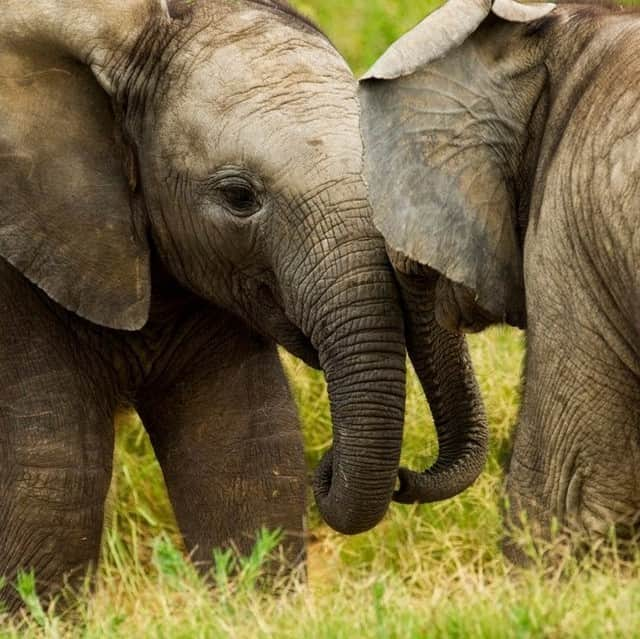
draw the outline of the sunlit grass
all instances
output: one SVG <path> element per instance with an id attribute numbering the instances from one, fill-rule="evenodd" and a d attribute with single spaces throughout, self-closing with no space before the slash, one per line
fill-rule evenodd
<path id="1" fill-rule="evenodd" d="M 568 558 L 554 571 L 536 565 L 526 570 L 513 569 L 500 553 L 502 464 L 516 414 L 523 347 L 521 334 L 507 329 L 494 329 L 469 340 L 490 419 L 492 440 L 489 466 L 481 479 L 462 496 L 444 503 L 418 507 L 393 506 L 381 525 L 367 534 L 351 537 L 340 536 L 321 524 L 311 503 L 309 517 L 311 534 L 308 582 L 297 574 L 287 581 L 264 584 L 260 578 L 261 563 L 273 547 L 274 538 L 265 532 L 251 557 L 236 565 L 236 576 L 226 567 L 238 559 L 218 553 L 210 582 L 204 583 L 184 557 L 161 477 L 146 437 L 134 415 L 121 418 L 118 430 L 118 450 L 111 497 L 112 511 L 105 530 L 102 559 L 94 592 L 85 591 L 64 614 L 39 609 L 28 574 L 19 584 L 30 609 L 21 619 L 0 621 L 0 637 L 165 637 L 169 638 L 232 637 L 350 638 L 461 637 L 628 637 L 640 626 L 640 562 L 625 563 L 614 557 L 578 563 Z M 330 443 L 330 425 L 323 377 L 284 354 L 303 423 L 310 468 Z M 409 380 L 405 463 L 418 467 L 427 463 L 435 451 L 434 430 L 414 375 Z"/>

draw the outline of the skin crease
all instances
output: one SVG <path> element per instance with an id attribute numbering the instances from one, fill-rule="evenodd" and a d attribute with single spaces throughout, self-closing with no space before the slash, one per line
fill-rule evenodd
<path id="1" fill-rule="evenodd" d="M 188 550 L 203 569 L 211 559 L 211 547 L 233 545 L 246 552 L 260 526 L 283 529 L 286 567 L 302 560 L 305 469 L 297 415 L 276 350 L 276 342 L 326 372 L 335 430 L 334 447 L 318 471 L 314 488 L 321 512 L 336 529 L 352 534 L 373 527 L 386 512 L 396 480 L 401 443 L 405 378 L 404 331 L 398 293 L 381 237 L 373 228 L 364 180 L 356 83 L 343 60 L 316 29 L 279 7 L 252 2 L 172 3 L 170 16 L 160 2 L 103 3 L 93 8 L 72 0 L 40 7 L 11 1 L 0 19 L 0 62 L 8 88 L 0 90 L 0 255 L 0 339 L 0 573 L 11 583 L 18 569 L 35 569 L 41 595 L 55 592 L 67 574 L 80 578 L 98 559 L 104 504 L 111 474 L 114 413 L 123 405 L 136 407 L 153 443 Z M 6 584 L 0 598 L 11 610 L 20 604 L 14 589 Z"/>
<path id="2" fill-rule="evenodd" d="M 637 399 L 640 370 L 639 312 L 637 262 L 638 254 L 640 103 L 638 48 L 640 44 L 640 13 L 612 6 L 561 4 L 548 16 L 528 24 L 512 24 L 491 15 L 464 44 L 424 70 L 424 97 L 416 120 L 408 120 L 418 132 L 435 131 L 419 151 L 444 175 L 453 156 L 458 175 L 470 175 L 465 195 L 492 224 L 505 222 L 497 213 L 508 203 L 507 219 L 519 241 L 523 264 L 524 300 L 512 294 L 507 300 L 512 310 L 525 301 L 527 314 L 516 312 L 528 330 L 523 403 L 515 436 L 507 483 L 510 523 L 518 525 L 522 511 L 538 537 L 548 538 L 554 517 L 578 543 L 601 541 L 613 525 L 620 541 L 636 535 L 640 503 L 640 404 Z M 467 328 L 474 315 L 483 324 L 491 321 L 470 281 L 443 287 L 439 320 L 446 326 Z M 457 235 L 481 244 L 484 229 L 471 212 L 466 225 Z M 507 189 L 503 200 L 486 167 L 490 157 Z M 506 543 L 505 551 L 516 563 L 526 558 L 516 543 Z M 418 74 L 405 80 L 415 96 L 422 78 Z M 464 265 L 467 254 L 457 253 L 452 256 Z M 462 288 L 462 300 L 456 305 L 455 288 Z M 435 220 L 447 234 L 445 218 Z M 486 210 L 476 204 L 490 202 Z"/>

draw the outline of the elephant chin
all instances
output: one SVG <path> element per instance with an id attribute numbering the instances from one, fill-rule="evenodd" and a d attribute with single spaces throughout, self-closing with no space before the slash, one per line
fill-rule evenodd
<path id="1" fill-rule="evenodd" d="M 293 324 L 288 324 L 269 331 L 271 337 L 279 344 L 285 348 L 289 353 L 303 361 L 306 365 L 316 370 L 321 370 L 318 351 L 314 347 L 309 339 L 298 329 Z"/>
<path id="2" fill-rule="evenodd" d="M 500 318 L 493 316 L 477 304 L 473 291 L 461 284 L 455 283 L 443 276 L 439 277 L 436 288 L 436 318 L 440 326 L 454 333 L 459 332 L 474 333 L 481 332 L 491 325 L 499 323 Z"/>

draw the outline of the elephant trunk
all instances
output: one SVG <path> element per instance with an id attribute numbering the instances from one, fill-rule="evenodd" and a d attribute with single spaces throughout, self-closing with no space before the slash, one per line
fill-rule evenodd
<path id="1" fill-rule="evenodd" d="M 394 496 L 394 501 L 402 503 L 427 503 L 451 498 L 468 488 L 478 477 L 486 462 L 488 443 L 488 429 L 482 401 L 472 367 L 464 336 L 441 328 L 436 319 L 436 286 L 438 275 L 432 272 L 426 275 L 409 275 L 399 272 L 398 276 L 405 315 L 407 349 L 432 411 L 438 438 L 439 451 L 436 463 L 421 473 L 402 468 L 399 473 L 400 485 Z"/>
<path id="2" fill-rule="evenodd" d="M 342 534 L 357 534 L 370 529 L 382 519 L 390 503 L 397 478 L 402 439 L 405 393 L 406 366 L 402 314 L 392 270 L 386 258 L 382 241 L 377 238 L 373 244 L 374 250 L 363 250 L 363 246 L 342 247 L 350 266 L 321 297 L 322 318 L 314 318 L 315 329 L 312 340 L 319 353 L 320 363 L 327 379 L 333 426 L 333 447 L 323 459 L 315 475 L 314 491 L 319 510 L 327 523 Z"/>

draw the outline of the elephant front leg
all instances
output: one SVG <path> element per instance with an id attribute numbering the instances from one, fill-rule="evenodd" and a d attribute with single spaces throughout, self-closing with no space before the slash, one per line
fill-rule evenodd
<path id="1" fill-rule="evenodd" d="M 239 329 L 205 349 L 177 374 L 179 381 L 170 386 L 149 388 L 138 404 L 139 413 L 149 433 L 164 475 L 180 528 L 193 559 L 204 571 L 210 565 L 213 548 L 234 547 L 244 554 L 250 552 L 260 528 L 281 529 L 285 535 L 282 547 L 287 568 L 294 565 L 304 558 L 303 520 L 305 504 L 305 471 L 302 441 L 295 407 L 274 345 Z"/>
<path id="2" fill-rule="evenodd" d="M 110 482 L 113 450 L 113 428 L 110 408 L 104 401 L 95 399 L 96 393 L 80 372 L 61 360 L 52 347 L 48 358 L 35 375 L 29 351 L 23 352 L 21 358 L 11 360 L 14 367 L 0 376 L 3 382 L 0 386 L 0 577 L 4 578 L 4 586 L 0 586 L 0 610 L 3 606 L 12 611 L 21 605 L 14 581 L 20 571 L 34 571 L 39 595 L 47 597 L 57 592 L 69 577 L 72 585 L 80 583 L 89 567 L 96 564 L 99 554 L 105 502 Z"/>
<path id="3" fill-rule="evenodd" d="M 571 345 L 572 354 L 553 344 L 549 349 L 538 335 L 531 341 L 527 367 L 525 397 L 515 439 L 507 483 L 511 523 L 520 524 L 523 514 L 534 537 L 549 540 L 553 529 L 558 529 L 578 551 L 609 540 L 614 530 L 620 551 L 628 540 L 636 540 L 640 527 L 640 447 L 638 437 L 639 419 L 636 376 L 622 366 L 616 353 L 604 346 L 597 335 L 590 333 L 565 341 Z M 526 562 L 513 544 L 506 546 L 512 558 L 521 563 Z"/>

